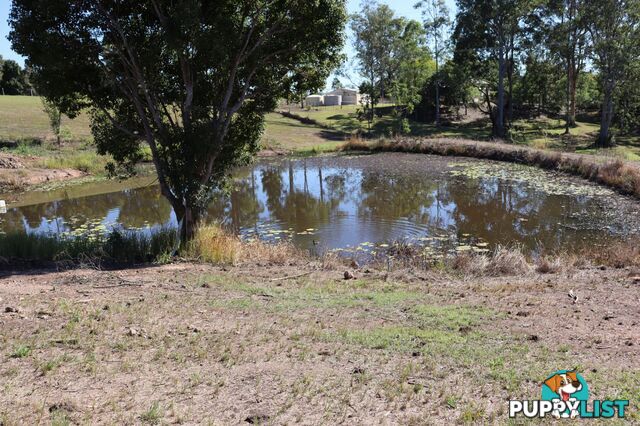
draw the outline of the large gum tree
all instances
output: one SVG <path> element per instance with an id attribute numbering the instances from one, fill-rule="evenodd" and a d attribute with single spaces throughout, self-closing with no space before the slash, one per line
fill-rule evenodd
<path id="1" fill-rule="evenodd" d="M 345 0 L 14 0 L 10 16 L 10 38 L 14 50 L 26 57 L 39 91 L 65 114 L 73 117 L 83 110 L 90 110 L 93 135 L 99 152 L 111 154 L 119 165 L 131 168 L 141 157 L 141 147 L 145 142 L 150 147 L 161 191 L 171 204 L 180 223 L 182 242 L 190 239 L 210 200 L 212 190 L 225 182 L 232 168 L 248 162 L 257 151 L 266 113 L 274 109 L 278 99 L 287 95 L 300 69 L 315 68 L 327 74 L 340 58 L 346 15 Z"/>

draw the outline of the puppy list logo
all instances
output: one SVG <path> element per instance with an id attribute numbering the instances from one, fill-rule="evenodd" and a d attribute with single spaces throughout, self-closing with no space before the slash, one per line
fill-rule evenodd
<path id="1" fill-rule="evenodd" d="M 625 410 L 629 404 L 629 400 L 595 400 L 589 405 L 589 388 L 587 383 L 581 375 L 573 370 L 561 370 L 550 375 L 542 384 L 541 400 L 509 400 L 509 417 L 514 418 L 520 415 L 527 418 L 543 418 L 550 415 L 556 418 L 625 418 Z"/>

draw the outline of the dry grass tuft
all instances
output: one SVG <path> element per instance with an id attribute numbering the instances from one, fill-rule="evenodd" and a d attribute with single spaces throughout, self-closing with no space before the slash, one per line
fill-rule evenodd
<path id="1" fill-rule="evenodd" d="M 549 257 L 545 256 L 546 257 L 542 257 L 536 262 L 535 267 L 536 272 L 543 274 L 556 274 L 562 270 L 563 263 L 562 259 L 558 257 L 554 258 Z"/>
<path id="2" fill-rule="evenodd" d="M 260 241 L 255 241 L 242 244 L 240 260 L 247 262 L 265 262 L 274 265 L 291 265 L 306 261 L 308 260 L 308 254 L 303 250 L 296 247 L 291 242 L 282 242 L 275 244 L 271 244 Z"/>
<path id="3" fill-rule="evenodd" d="M 360 135 L 352 135 L 339 149 L 342 151 L 370 151 L 371 148 L 368 142 L 360 137 Z"/>
<path id="4" fill-rule="evenodd" d="M 321 268 L 324 270 L 337 270 L 343 267 L 347 264 L 348 260 L 346 258 L 342 257 L 336 252 L 330 251 L 323 253 L 320 259 Z"/>
<path id="5" fill-rule="evenodd" d="M 531 270 L 531 267 L 522 251 L 521 247 L 516 247 L 510 248 L 499 246 L 493 253 L 491 257 L 486 271 L 492 276 L 528 274 Z"/>
<path id="6" fill-rule="evenodd" d="M 508 276 L 528 274 L 533 269 L 527 260 L 520 247 L 516 247 L 510 248 L 499 246 L 492 254 L 488 255 L 468 253 L 464 254 L 459 254 L 450 259 L 449 267 L 454 270 L 462 273 L 466 275 L 477 276 Z"/>
<path id="7" fill-rule="evenodd" d="M 463 253 L 455 256 L 451 261 L 450 267 L 454 270 L 461 272 L 464 274 L 475 276 L 479 276 L 484 275 L 488 267 L 490 260 L 488 256 L 470 253 Z"/>
<path id="8" fill-rule="evenodd" d="M 201 225 L 195 233 L 194 239 L 189 243 L 185 254 L 190 258 L 194 258 L 204 262 L 220 264 L 235 264 L 239 258 L 241 251 L 242 244 L 239 238 L 226 232 L 216 225 Z"/>
<path id="9" fill-rule="evenodd" d="M 234 265 L 240 262 L 246 262 L 267 263 L 275 265 L 286 265 L 295 263 L 302 260 L 306 260 L 308 256 L 304 251 L 297 248 L 291 243 L 286 242 L 271 244 L 260 241 L 242 242 L 239 237 L 223 229 L 217 225 L 202 225 L 197 231 L 194 239 L 190 242 L 185 254 L 187 258 L 196 259 L 203 262 Z"/>
<path id="10" fill-rule="evenodd" d="M 590 259 L 594 264 L 616 268 L 635 267 L 640 267 L 640 245 L 638 245 L 638 241 L 625 241 L 610 246 L 605 249 L 599 248 L 594 248 L 590 250 L 586 250 L 580 254 L 582 258 Z"/>

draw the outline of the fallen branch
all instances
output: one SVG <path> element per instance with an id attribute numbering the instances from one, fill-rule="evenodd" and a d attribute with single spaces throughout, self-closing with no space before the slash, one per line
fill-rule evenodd
<path id="1" fill-rule="evenodd" d="M 313 271 L 309 271 L 304 273 L 292 276 L 290 276 L 275 278 L 268 280 L 271 282 L 281 281 L 298 278 L 309 275 L 314 272 Z"/>

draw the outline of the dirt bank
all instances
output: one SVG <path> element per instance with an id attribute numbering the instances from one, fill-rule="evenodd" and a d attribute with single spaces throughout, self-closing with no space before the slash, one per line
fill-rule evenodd
<path id="1" fill-rule="evenodd" d="M 84 172 L 72 169 L 48 169 L 37 167 L 38 158 L 34 157 L 30 157 L 18 156 L 4 153 L 0 153 L 0 190 L 15 190 L 50 182 L 63 181 L 86 176 Z"/>
<path id="2" fill-rule="evenodd" d="M 0 375 L 3 388 L 0 397 L 0 424 L 13 425 L 55 420 L 88 423 L 147 423 L 170 422 L 225 424 L 264 422 L 271 424 L 398 424 L 505 423 L 508 399 L 537 399 L 541 381 L 555 370 L 577 367 L 588 381 L 593 399 L 631 398 L 631 417 L 638 419 L 640 375 L 640 311 L 638 270 L 585 267 L 547 276 L 531 272 L 517 276 L 464 278 L 436 272 L 404 270 L 390 273 L 363 269 L 352 271 L 358 279 L 345 281 L 342 266 L 327 270 L 315 261 L 291 266 L 249 265 L 223 268 L 188 263 L 111 272 L 82 270 L 5 275 L 0 280 Z M 576 304 L 567 294 L 572 291 L 578 298 Z"/>

